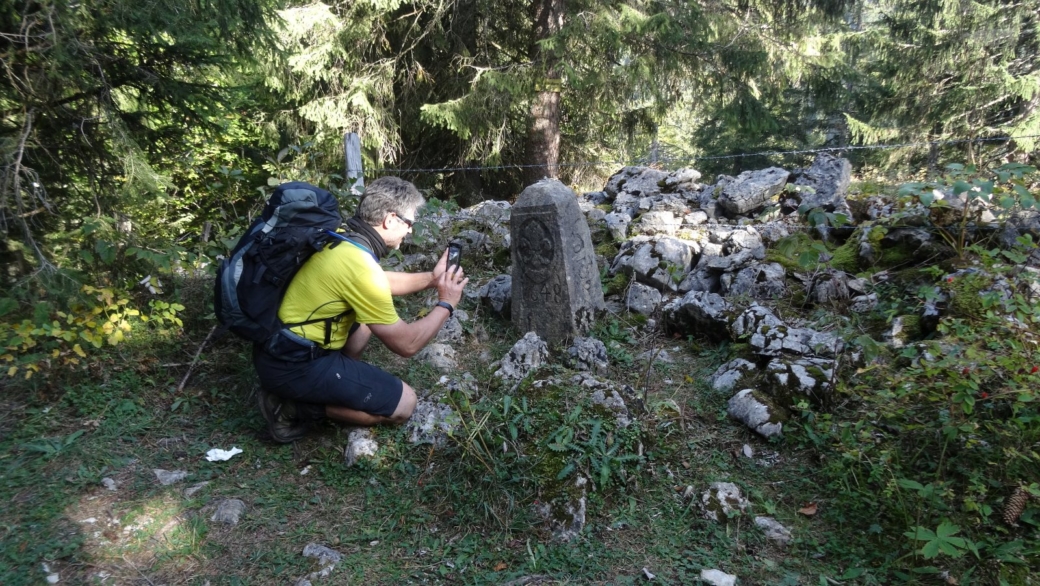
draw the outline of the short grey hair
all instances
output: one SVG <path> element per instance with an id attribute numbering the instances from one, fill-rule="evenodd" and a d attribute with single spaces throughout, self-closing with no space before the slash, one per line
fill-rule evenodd
<path id="1" fill-rule="evenodd" d="M 387 215 L 392 212 L 400 214 L 415 211 L 425 203 L 423 196 L 413 184 L 397 177 L 388 176 L 376 179 L 366 187 L 364 195 L 357 209 L 356 214 L 360 220 L 371 226 L 377 226 L 382 223 Z"/>

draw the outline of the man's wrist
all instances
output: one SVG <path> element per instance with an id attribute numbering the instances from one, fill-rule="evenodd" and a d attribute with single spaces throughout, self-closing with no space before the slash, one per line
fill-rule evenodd
<path id="1" fill-rule="evenodd" d="M 443 300 L 441 300 L 436 303 L 436 307 L 442 307 L 448 310 L 449 314 L 449 320 L 453 316 L 454 312 L 454 306 L 448 302 Z"/>

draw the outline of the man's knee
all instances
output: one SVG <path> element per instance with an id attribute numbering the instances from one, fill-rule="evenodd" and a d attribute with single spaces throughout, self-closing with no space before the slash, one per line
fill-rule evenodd
<path id="1" fill-rule="evenodd" d="M 408 384 L 402 382 L 402 394 L 397 407 L 389 419 L 395 423 L 405 423 L 411 416 L 416 408 L 417 398 L 415 392 Z"/>

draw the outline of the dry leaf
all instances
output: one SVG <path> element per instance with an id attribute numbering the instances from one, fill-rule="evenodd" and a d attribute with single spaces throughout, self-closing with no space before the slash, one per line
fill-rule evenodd
<path id="1" fill-rule="evenodd" d="M 804 507 L 798 510 L 798 513 L 808 516 L 814 516 L 817 512 L 817 503 L 809 503 Z"/>
<path id="2" fill-rule="evenodd" d="M 504 570 L 508 567 L 506 563 L 507 562 L 501 561 L 494 566 L 494 571 L 500 571 Z"/>

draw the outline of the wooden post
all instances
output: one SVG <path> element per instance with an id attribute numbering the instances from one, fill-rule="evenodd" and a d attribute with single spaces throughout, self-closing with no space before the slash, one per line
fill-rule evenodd
<path id="1" fill-rule="evenodd" d="M 351 192 L 356 195 L 361 195 L 364 191 L 364 179 L 360 139 L 357 133 L 350 132 L 345 134 L 344 141 L 346 168 L 346 176 L 348 180 L 353 180 L 351 188 Z"/>

